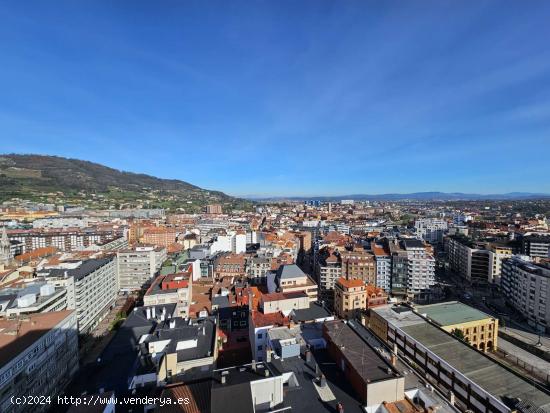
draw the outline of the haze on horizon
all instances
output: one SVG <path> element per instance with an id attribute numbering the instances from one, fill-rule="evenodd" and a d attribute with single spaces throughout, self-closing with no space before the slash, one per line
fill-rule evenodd
<path id="1" fill-rule="evenodd" d="M 424 192 L 433 191 L 489 194 L 515 192 L 550 193 L 550 48 L 550 2 L 483 1 L 469 4 L 457 1 L 399 2 L 216 2 L 140 1 L 125 3 L 59 1 L 55 7 L 40 1 L 4 3 L 0 8 L 0 47 L 3 63 L 0 67 L 0 153 L 41 153 L 83 159 L 124 170 L 177 179 L 235 195 L 276 196 L 304 196 Z"/>

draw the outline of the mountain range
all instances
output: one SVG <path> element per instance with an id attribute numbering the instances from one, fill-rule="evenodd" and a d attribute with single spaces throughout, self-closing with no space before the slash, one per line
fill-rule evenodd
<path id="1" fill-rule="evenodd" d="M 181 180 L 157 178 L 149 175 L 122 171 L 92 162 L 55 156 L 10 154 L 0 155 L 0 201 L 17 198 L 58 203 L 61 199 L 67 202 L 90 204 L 94 207 L 128 207 L 139 206 L 148 207 L 183 208 L 185 212 L 196 212 L 209 203 L 220 203 L 231 209 L 251 206 L 251 202 L 229 196 L 219 191 L 207 190 Z"/>
<path id="2" fill-rule="evenodd" d="M 550 194 L 522 192 L 513 192 L 501 194 L 485 194 L 465 193 L 455 192 L 451 193 L 439 192 L 415 192 L 413 193 L 398 193 L 376 194 L 355 194 L 336 196 L 322 196 L 302 197 L 298 196 L 286 197 L 263 197 L 247 196 L 246 198 L 251 200 L 268 202 L 269 201 L 307 201 L 305 200 L 330 202 L 334 201 L 347 200 L 363 201 L 367 200 L 372 201 L 389 201 L 412 200 L 425 201 L 480 200 L 516 200 L 537 199 L 550 198 Z"/>

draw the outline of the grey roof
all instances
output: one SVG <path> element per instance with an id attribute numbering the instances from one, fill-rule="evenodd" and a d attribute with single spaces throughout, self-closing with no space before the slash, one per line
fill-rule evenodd
<path id="1" fill-rule="evenodd" d="M 486 391 L 498 398 L 504 403 L 513 398 L 518 398 L 524 400 L 530 400 L 533 404 L 546 412 L 550 412 L 550 394 L 537 389 L 531 384 L 494 361 L 488 357 L 435 326 L 427 322 L 400 327 L 404 332 L 416 340 Z"/>
<path id="2" fill-rule="evenodd" d="M 341 352 L 350 364 L 361 376 L 365 383 L 393 379 L 400 377 L 399 373 L 350 327 L 345 323 L 340 320 L 325 323 L 326 332 L 329 339 L 339 348 Z"/>
<path id="3" fill-rule="evenodd" d="M 276 275 L 277 279 L 289 279 L 305 277 L 307 275 L 295 264 L 287 264 L 285 265 L 281 265 L 277 271 Z"/>
<path id="4" fill-rule="evenodd" d="M 310 307 L 303 309 L 294 309 L 291 316 L 294 321 L 302 322 L 311 321 L 318 319 L 329 317 L 331 313 L 319 303 L 310 303 Z"/>
<path id="5" fill-rule="evenodd" d="M 115 258 L 113 257 L 109 257 L 111 258 L 92 259 L 84 261 L 77 268 L 71 269 L 65 269 L 57 268 L 53 269 L 48 272 L 50 276 L 64 276 L 65 271 L 69 277 L 74 277 L 76 281 L 80 280 L 110 262 Z"/>
<path id="6" fill-rule="evenodd" d="M 215 340 L 215 322 L 212 318 L 200 319 L 189 325 L 188 320 L 178 317 L 171 320 L 167 320 L 157 326 L 154 332 L 155 339 L 151 341 L 164 340 L 171 340 L 167 347 L 167 353 L 177 352 L 177 362 L 193 360 L 208 357 L 213 355 L 214 344 Z M 178 341 L 189 340 L 197 339 L 197 346 L 181 350 L 176 350 Z M 170 321 L 175 322 L 175 327 L 170 328 Z"/>
<path id="7" fill-rule="evenodd" d="M 401 240 L 403 244 L 405 249 L 414 248 L 424 248 L 424 246 L 423 242 L 417 239 L 411 238 L 405 238 Z"/>

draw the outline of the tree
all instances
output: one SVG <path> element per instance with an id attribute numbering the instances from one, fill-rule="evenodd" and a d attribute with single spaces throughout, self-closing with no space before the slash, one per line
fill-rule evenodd
<path id="1" fill-rule="evenodd" d="M 457 328 L 453 329 L 455 330 L 452 330 L 451 334 L 460 340 L 468 343 L 469 341 L 469 339 L 464 335 L 463 331 Z"/>

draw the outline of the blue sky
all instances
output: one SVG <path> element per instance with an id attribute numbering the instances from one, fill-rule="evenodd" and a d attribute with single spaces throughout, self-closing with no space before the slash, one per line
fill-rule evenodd
<path id="1" fill-rule="evenodd" d="M 495 193 L 515 191 L 550 192 L 550 2 L 544 1 L 294 1 L 88 1 L 0 1 L 0 153 L 44 153 L 90 160 L 120 169 L 182 179 L 201 186 L 239 195 L 309 195 L 430 191 Z"/>

